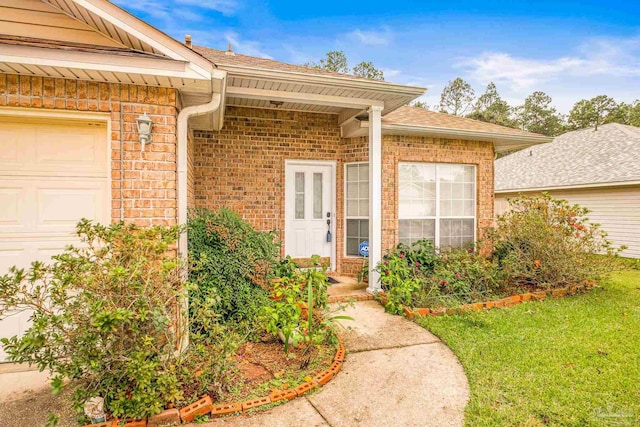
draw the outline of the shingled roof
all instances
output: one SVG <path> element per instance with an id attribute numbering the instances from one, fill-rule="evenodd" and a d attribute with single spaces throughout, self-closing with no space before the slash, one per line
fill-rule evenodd
<path id="1" fill-rule="evenodd" d="M 382 120 L 383 124 L 404 125 L 422 127 L 465 130 L 486 133 L 494 133 L 516 135 L 526 137 L 540 137 L 539 134 L 521 131 L 521 130 L 453 115 L 429 110 L 423 108 L 408 106 L 404 106 L 384 116 Z"/>
<path id="2" fill-rule="evenodd" d="M 495 162 L 495 192 L 502 192 L 563 187 L 616 184 L 640 180 L 640 128 L 619 124 L 607 124 L 599 127 L 597 131 L 592 128 L 569 132 L 557 137 L 550 143 L 534 146 L 504 157 Z"/>
<path id="3" fill-rule="evenodd" d="M 266 58 L 262 58 L 224 51 L 202 46 L 193 46 L 193 50 L 212 62 L 219 66 L 234 66 L 249 67 L 258 69 L 282 71 L 342 78 L 352 80 L 367 81 L 384 82 L 347 74 L 341 73 L 300 65 L 290 64 Z"/>

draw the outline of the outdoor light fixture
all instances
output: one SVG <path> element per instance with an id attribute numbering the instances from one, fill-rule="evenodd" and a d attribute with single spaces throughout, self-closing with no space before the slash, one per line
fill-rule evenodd
<path id="1" fill-rule="evenodd" d="M 142 152 L 146 151 L 145 150 L 145 144 L 150 143 L 151 137 L 151 131 L 153 123 L 150 117 L 149 117 L 146 112 L 141 116 L 136 119 L 139 137 L 139 139 L 142 144 Z"/>

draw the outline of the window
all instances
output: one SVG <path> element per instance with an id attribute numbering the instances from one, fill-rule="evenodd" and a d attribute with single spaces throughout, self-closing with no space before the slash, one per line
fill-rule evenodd
<path id="1" fill-rule="evenodd" d="M 439 247 L 460 247 L 474 242 L 475 235 L 476 175 L 474 165 L 419 163 L 399 163 L 399 241 L 408 245 L 423 238 L 432 239 Z"/>
<path id="2" fill-rule="evenodd" d="M 346 187 L 345 192 L 346 216 L 346 228 L 345 232 L 346 238 L 346 256 L 360 256 L 359 251 L 359 244 L 369 239 L 369 168 L 368 163 L 352 163 L 345 166 L 345 179 Z"/>

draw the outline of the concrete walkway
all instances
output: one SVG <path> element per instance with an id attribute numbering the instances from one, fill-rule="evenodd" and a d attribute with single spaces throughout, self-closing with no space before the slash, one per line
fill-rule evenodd
<path id="1" fill-rule="evenodd" d="M 313 426 L 350 427 L 363 426 L 371 427 L 382 426 L 432 427 L 459 426 L 463 424 L 464 409 L 469 397 L 469 388 L 464 372 L 455 356 L 437 337 L 403 317 L 388 315 L 376 301 L 361 301 L 346 309 L 344 314 L 354 317 L 354 322 L 343 322 L 348 329 L 343 334 L 347 356 L 340 373 L 317 393 L 308 395 L 268 411 L 217 420 L 203 424 L 209 427 L 227 426 L 240 427 L 282 427 Z"/>

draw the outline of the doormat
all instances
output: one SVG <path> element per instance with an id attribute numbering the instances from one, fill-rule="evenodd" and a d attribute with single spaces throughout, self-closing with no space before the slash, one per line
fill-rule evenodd
<path id="1" fill-rule="evenodd" d="M 335 284 L 340 283 L 340 282 L 332 277 L 327 277 L 327 281 L 331 284 Z"/>

